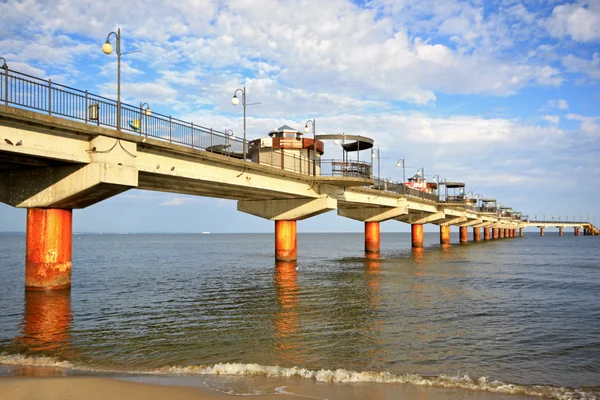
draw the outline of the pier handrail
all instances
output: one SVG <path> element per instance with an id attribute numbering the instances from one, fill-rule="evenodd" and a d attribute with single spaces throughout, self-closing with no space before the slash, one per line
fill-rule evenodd
<path id="1" fill-rule="evenodd" d="M 143 108 L 121 102 L 121 115 L 117 116 L 117 101 L 85 91 L 26 74 L 15 70 L 0 68 L 0 103 L 20 108 L 28 109 L 104 127 L 117 129 L 117 118 L 120 118 L 121 131 L 136 133 L 144 136 L 214 152 L 242 159 L 243 139 L 217 130 L 154 112 L 147 112 Z"/>

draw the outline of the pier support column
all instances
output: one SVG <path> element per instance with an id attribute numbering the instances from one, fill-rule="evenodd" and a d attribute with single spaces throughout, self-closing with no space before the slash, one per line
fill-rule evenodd
<path id="1" fill-rule="evenodd" d="M 450 244 L 450 226 L 448 225 L 441 225 L 440 228 L 440 244 L 442 245 L 446 245 Z"/>
<path id="2" fill-rule="evenodd" d="M 422 248 L 424 243 L 424 237 L 423 224 L 412 224 L 411 226 L 412 242 L 412 247 L 415 248 Z"/>
<path id="3" fill-rule="evenodd" d="M 540 236 L 542 236 L 543 238 L 544 234 L 544 227 L 540 227 Z"/>
<path id="4" fill-rule="evenodd" d="M 563 228 L 561 227 L 559 227 L 559 236 L 563 236 Z"/>
<path id="5" fill-rule="evenodd" d="M 574 236 L 579 236 L 579 228 L 575 227 L 574 228 Z"/>
<path id="6" fill-rule="evenodd" d="M 481 241 L 481 228 L 475 227 L 473 229 L 473 240 L 476 241 Z"/>
<path id="7" fill-rule="evenodd" d="M 523 228 L 519 228 L 519 236 L 522 237 L 523 237 L 524 233 L 523 235 Z"/>
<path id="8" fill-rule="evenodd" d="M 492 235 L 493 239 L 498 239 L 499 237 L 499 228 L 493 228 L 492 231 L 493 237 Z"/>
<path id="9" fill-rule="evenodd" d="M 27 213 L 25 284 L 26 290 L 50 290 L 71 288 L 72 251 L 72 209 L 62 209 L 28 208 Z"/>
<path id="10" fill-rule="evenodd" d="M 468 243 L 468 227 L 462 226 L 460 228 L 459 226 L 460 242 L 461 243 Z"/>
<path id="11" fill-rule="evenodd" d="M 380 222 L 365 222 L 365 253 L 380 253 Z"/>
<path id="12" fill-rule="evenodd" d="M 505 229 L 501 228 L 499 228 L 499 236 L 497 237 L 502 238 L 506 237 L 505 236 Z"/>
<path id="13" fill-rule="evenodd" d="M 484 234 L 484 240 L 490 240 L 491 238 L 491 234 L 490 229 L 489 227 L 485 227 L 483 228 Z"/>
<path id="14" fill-rule="evenodd" d="M 275 255 L 276 261 L 292 261 L 297 259 L 297 241 L 296 220 L 275 220 Z"/>

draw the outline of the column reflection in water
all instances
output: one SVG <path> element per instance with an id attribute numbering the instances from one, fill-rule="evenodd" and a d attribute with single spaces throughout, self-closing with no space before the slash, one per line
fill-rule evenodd
<path id="1" fill-rule="evenodd" d="M 299 299 L 298 273 L 296 261 L 276 261 L 274 277 L 274 281 L 279 309 L 274 318 L 274 323 L 277 353 L 281 358 L 282 362 L 286 364 L 296 365 L 301 363 L 302 350 L 298 339 L 299 319 L 298 311 Z"/>
<path id="2" fill-rule="evenodd" d="M 25 291 L 25 306 L 21 329 L 22 335 L 16 339 L 18 345 L 22 346 L 27 353 L 40 352 L 44 355 L 59 356 L 69 350 L 70 346 L 72 319 L 70 290 L 51 290 L 47 291 Z"/>
<path id="3" fill-rule="evenodd" d="M 382 280 L 381 269 L 381 261 L 379 253 L 365 253 L 365 260 L 364 258 L 366 284 L 368 301 L 369 301 L 368 313 L 365 314 L 366 330 L 368 332 L 369 342 L 375 345 L 365 346 L 367 356 L 371 362 L 381 366 L 384 362 L 385 352 L 384 348 L 385 344 L 384 334 L 386 320 L 380 317 L 377 312 L 382 309 L 381 285 Z M 370 368 L 366 365 L 365 368 Z"/>

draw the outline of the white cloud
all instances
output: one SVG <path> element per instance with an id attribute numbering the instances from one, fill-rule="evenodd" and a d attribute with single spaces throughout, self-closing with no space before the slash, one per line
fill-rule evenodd
<path id="1" fill-rule="evenodd" d="M 560 118 L 559 116 L 551 115 L 546 115 L 542 117 L 544 120 L 549 122 L 555 125 L 558 125 L 560 122 Z"/>
<path id="2" fill-rule="evenodd" d="M 594 80 L 600 80 L 600 53 L 595 52 L 590 60 L 584 58 L 578 57 L 572 54 L 567 55 L 562 59 L 562 63 L 564 66 L 567 72 L 577 73 L 585 75 Z"/>
<path id="3" fill-rule="evenodd" d="M 160 205 L 163 206 L 181 206 L 186 204 L 195 203 L 199 203 L 203 201 L 203 199 L 201 198 L 187 197 L 174 197 L 171 199 L 163 201 Z"/>
<path id="4" fill-rule="evenodd" d="M 547 108 L 552 109 L 553 109 L 557 108 L 561 110 L 565 110 L 569 107 L 567 101 L 563 99 L 560 99 L 556 100 L 549 100 L 546 105 Z"/>
<path id="5" fill-rule="evenodd" d="M 582 131 L 588 135 L 593 136 L 600 136 L 600 125 L 596 122 L 600 120 L 600 117 L 588 117 L 577 114 L 569 114 L 565 117 L 570 120 L 575 120 L 580 122 L 580 127 L 581 131 Z"/>
<path id="6" fill-rule="evenodd" d="M 577 41 L 583 42 L 596 41 L 600 39 L 600 3 L 593 1 L 586 4 L 567 4 L 556 6 L 553 11 L 551 16 L 547 21 L 548 30 L 554 36 L 561 37 L 568 36 Z"/>

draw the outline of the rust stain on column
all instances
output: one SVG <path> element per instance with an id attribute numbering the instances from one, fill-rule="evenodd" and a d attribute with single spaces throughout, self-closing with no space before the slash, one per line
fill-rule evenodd
<path id="1" fill-rule="evenodd" d="M 412 224 L 411 226 L 412 240 L 412 247 L 415 248 L 422 248 L 424 243 L 424 237 L 423 224 Z"/>
<path id="2" fill-rule="evenodd" d="M 380 222 L 365 222 L 365 253 L 380 253 Z"/>
<path id="3" fill-rule="evenodd" d="M 499 228 L 493 228 L 492 232 L 493 234 L 493 239 L 498 239 L 499 237 Z"/>
<path id="4" fill-rule="evenodd" d="M 297 243 L 296 220 L 277 220 L 275 223 L 275 256 L 277 261 L 292 261 L 297 259 Z"/>
<path id="5" fill-rule="evenodd" d="M 540 228 L 540 236 L 542 236 L 543 238 L 544 234 L 544 228 L 542 228 L 544 227 Z"/>
<path id="6" fill-rule="evenodd" d="M 483 228 L 484 236 L 484 240 L 490 240 L 491 236 L 490 235 L 490 229 L 489 227 L 485 227 Z"/>
<path id="7" fill-rule="evenodd" d="M 72 253 L 72 210 L 58 209 L 29 208 L 27 214 L 25 284 L 26 290 L 49 290 L 70 288 L 71 283 Z"/>
<path id="8" fill-rule="evenodd" d="M 440 228 L 440 244 L 445 245 L 449 245 L 450 243 L 450 226 L 446 225 L 441 225 Z"/>
<path id="9" fill-rule="evenodd" d="M 476 241 L 481 241 L 481 228 L 473 228 L 473 240 Z"/>
<path id="10" fill-rule="evenodd" d="M 468 243 L 468 227 L 461 226 L 460 228 L 459 226 L 460 239 L 460 243 Z"/>

